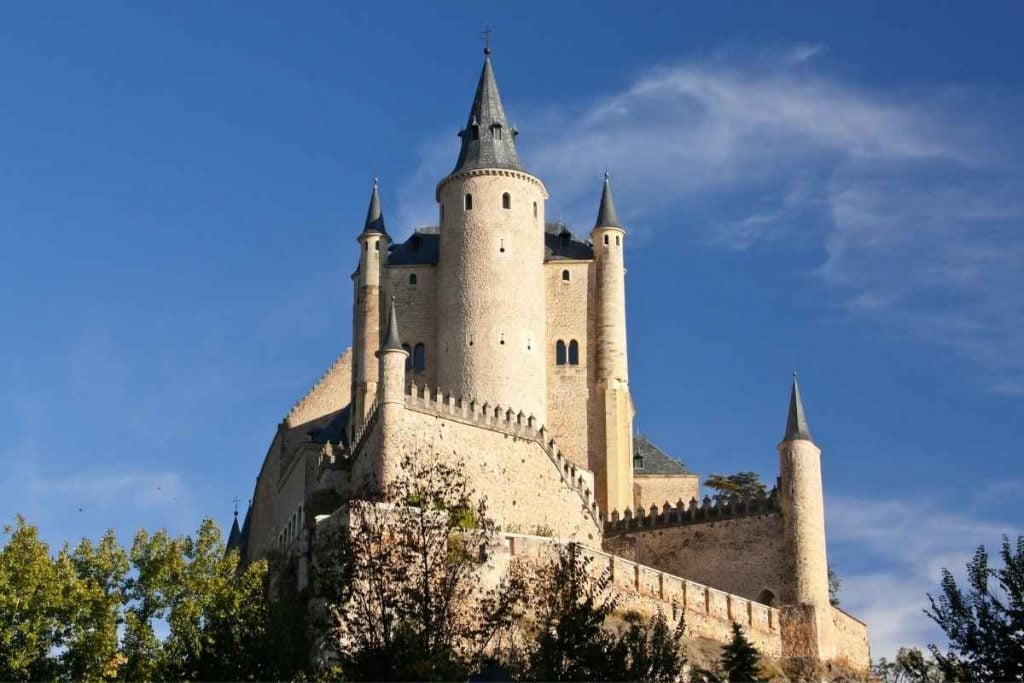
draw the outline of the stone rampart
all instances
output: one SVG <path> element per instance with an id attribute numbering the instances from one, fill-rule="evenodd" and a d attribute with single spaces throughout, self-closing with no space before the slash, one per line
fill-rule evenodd
<path id="1" fill-rule="evenodd" d="M 565 485 L 576 492 L 594 523 L 600 526 L 600 513 L 594 493 L 593 473 L 576 466 L 564 457 L 557 444 L 544 426 L 539 424 L 536 417 L 509 407 L 448 395 L 413 383 L 408 386 L 405 404 L 407 409 L 432 415 L 441 416 L 463 423 L 499 432 L 503 434 L 534 442 L 543 450 Z"/>
<path id="2" fill-rule="evenodd" d="M 731 640 L 731 623 L 736 621 L 763 655 L 778 659 L 782 654 L 779 610 L 734 595 L 595 549 L 578 546 L 578 553 L 591 560 L 590 569 L 595 576 L 609 570 L 613 588 L 619 599 L 619 610 L 636 611 L 647 617 L 653 616 L 659 608 L 673 624 L 682 616 L 686 619 L 686 638 L 702 638 L 723 644 Z M 561 543 L 553 539 L 515 534 L 503 534 L 503 550 L 511 556 L 549 560 L 554 558 Z"/>
<path id="3" fill-rule="evenodd" d="M 781 511 L 777 489 L 773 489 L 769 494 L 763 493 L 755 496 L 724 498 L 714 502 L 706 495 L 701 503 L 692 497 L 688 504 L 679 499 L 674 506 L 667 501 L 660 507 L 652 503 L 649 509 L 639 508 L 635 511 L 627 509 L 620 515 L 618 511 L 612 511 L 610 519 L 606 520 L 604 526 L 606 537 L 638 530 L 704 523 L 731 518 L 743 517 Z"/>

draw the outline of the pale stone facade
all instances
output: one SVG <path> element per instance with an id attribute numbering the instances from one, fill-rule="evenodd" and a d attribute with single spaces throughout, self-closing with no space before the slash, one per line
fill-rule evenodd
<path id="1" fill-rule="evenodd" d="M 437 185 L 438 227 L 420 229 L 403 242 L 393 241 L 386 228 L 378 185 L 375 180 L 365 226 L 356 239 L 352 345 L 281 423 L 268 451 L 242 528 L 233 527 L 231 544 L 253 559 L 277 549 L 295 558 L 302 584 L 320 519 L 329 519 L 349 501 L 397 476 L 403 457 L 431 459 L 459 466 L 478 495 L 486 498 L 490 515 L 509 535 L 509 555 L 517 555 L 515 533 L 551 535 L 543 544 L 578 542 L 613 571 L 615 584 L 629 594 L 628 601 L 648 610 L 674 602 L 681 605 L 694 632 L 704 638 L 727 639 L 731 620 L 739 621 L 767 653 L 867 664 L 866 627 L 829 605 L 820 452 L 810 437 L 795 380 L 785 438 L 779 446 L 780 487 L 769 496 L 712 504 L 699 501 L 699 478 L 633 430 L 635 410 L 629 382 L 624 251 L 628 234 L 617 215 L 606 173 L 597 219 L 588 239 L 577 238 L 564 224 L 544 221 L 548 192 L 541 180 L 521 168 L 513 143 L 518 132 L 507 124 L 488 57 L 485 62 L 455 169 Z"/>

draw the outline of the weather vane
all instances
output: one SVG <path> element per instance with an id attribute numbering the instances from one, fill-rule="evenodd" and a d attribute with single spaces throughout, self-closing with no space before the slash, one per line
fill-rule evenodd
<path id="1" fill-rule="evenodd" d="M 240 501 L 240 500 L 236 495 L 234 499 L 232 501 L 234 504 L 234 513 L 237 517 L 238 509 L 238 505 Z"/>
<path id="2" fill-rule="evenodd" d="M 491 52 L 490 46 L 491 36 L 494 31 L 488 23 L 484 29 L 481 33 L 481 38 L 485 45 L 484 50 L 484 54 L 489 55 Z"/>

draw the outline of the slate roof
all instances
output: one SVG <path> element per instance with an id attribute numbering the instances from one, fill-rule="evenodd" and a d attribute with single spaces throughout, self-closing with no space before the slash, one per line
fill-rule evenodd
<path id="1" fill-rule="evenodd" d="M 370 202 L 364 227 L 363 234 L 387 234 L 384 222 L 379 193 L 377 179 L 375 178 L 373 183 Z"/>
<path id="2" fill-rule="evenodd" d="M 439 229 L 435 226 L 418 228 L 404 243 L 392 245 L 388 257 L 388 265 L 429 265 L 436 264 L 439 259 Z"/>
<path id="3" fill-rule="evenodd" d="M 682 462 L 668 455 L 655 445 L 644 434 L 637 434 L 634 438 L 634 455 L 640 455 L 643 460 L 643 468 L 634 467 L 634 474 L 679 475 L 690 474 Z"/>
<path id="4" fill-rule="evenodd" d="M 783 441 L 790 441 L 798 439 L 813 441 L 802 402 L 796 376 L 794 372 L 787 422 L 786 430 Z"/>
<path id="5" fill-rule="evenodd" d="M 474 169 L 491 168 L 522 170 L 517 156 L 514 141 L 518 131 L 508 125 L 490 60 L 489 51 L 485 51 L 485 60 L 466 125 L 459 133 L 461 144 L 459 156 L 452 174 Z"/>
<path id="6" fill-rule="evenodd" d="M 347 405 L 336 414 L 325 426 L 309 430 L 308 434 L 312 441 L 319 444 L 323 444 L 328 442 L 338 444 L 347 447 L 348 443 L 346 426 L 348 422 L 351 405 Z"/>
<path id="7" fill-rule="evenodd" d="M 588 260 L 594 258 L 593 247 L 591 243 L 574 235 L 565 223 L 558 221 L 545 224 L 545 260 Z"/>
<path id="8" fill-rule="evenodd" d="M 609 175 L 606 171 L 604 181 L 598 216 L 596 222 L 595 227 L 622 227 L 618 217 L 611 190 Z"/>

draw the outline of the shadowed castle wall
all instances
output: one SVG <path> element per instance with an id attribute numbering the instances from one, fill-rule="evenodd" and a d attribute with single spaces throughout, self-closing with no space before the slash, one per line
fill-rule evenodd
<path id="1" fill-rule="evenodd" d="M 605 538 L 604 549 L 672 574 L 678 575 L 751 600 L 760 600 L 764 590 L 769 590 L 776 597 L 775 604 L 791 602 L 794 591 L 792 574 L 785 550 L 782 515 L 773 512 L 764 514 L 645 530 L 637 530 Z"/>
<path id="2" fill-rule="evenodd" d="M 458 396 L 472 397 L 520 407 L 545 422 L 547 398 L 545 333 L 544 240 L 544 202 L 548 194 L 539 180 L 521 172 L 500 170 L 478 170 L 447 178 L 439 185 L 437 198 L 444 208 L 440 234 L 439 291 L 445 293 L 438 301 L 439 320 L 443 321 L 438 330 L 439 362 L 438 386 Z M 503 208 L 503 193 L 510 193 L 511 208 Z M 466 194 L 472 195 L 472 209 L 465 209 Z"/>
<path id="3" fill-rule="evenodd" d="M 652 504 L 661 508 L 666 502 L 674 506 L 680 501 L 687 503 L 693 499 L 697 499 L 699 495 L 699 484 L 700 478 L 695 474 L 677 474 L 671 475 L 641 474 L 634 472 L 634 507 L 639 508 L 649 508 Z"/>

